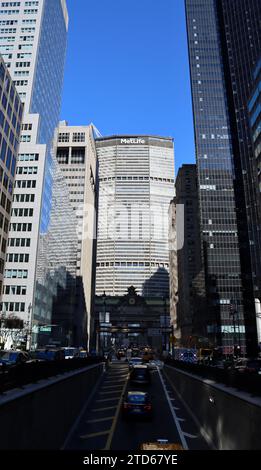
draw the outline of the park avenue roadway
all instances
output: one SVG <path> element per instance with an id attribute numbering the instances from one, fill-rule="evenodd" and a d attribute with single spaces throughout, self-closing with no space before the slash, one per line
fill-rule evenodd
<path id="1" fill-rule="evenodd" d="M 102 450 L 110 450 L 115 451 L 120 450 L 135 451 L 139 450 L 142 443 L 147 442 L 154 442 L 160 439 L 166 439 L 171 443 L 180 444 L 184 449 L 195 450 L 206 450 L 211 448 L 205 440 L 182 399 L 175 391 L 161 369 L 157 368 L 151 371 L 151 384 L 146 386 L 129 385 L 129 370 L 127 362 L 112 362 L 103 375 L 90 401 L 86 396 L 86 405 L 77 419 L 66 441 L 64 449 L 85 451 Z M 150 395 L 154 412 L 152 420 L 148 421 L 137 419 L 123 420 L 121 407 L 123 398 L 128 390 L 146 390 Z"/>

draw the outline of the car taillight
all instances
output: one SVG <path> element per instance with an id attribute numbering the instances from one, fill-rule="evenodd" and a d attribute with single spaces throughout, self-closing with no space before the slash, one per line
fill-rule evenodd
<path id="1" fill-rule="evenodd" d="M 144 408 L 146 411 L 150 411 L 152 408 L 152 406 L 150 405 L 145 405 Z"/>
<path id="2" fill-rule="evenodd" d="M 124 403 L 123 406 L 124 409 L 128 409 L 132 406 L 126 403 Z"/>

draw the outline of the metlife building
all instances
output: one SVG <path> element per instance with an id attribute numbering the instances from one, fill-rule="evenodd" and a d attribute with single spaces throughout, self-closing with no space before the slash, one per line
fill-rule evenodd
<path id="1" fill-rule="evenodd" d="M 156 136 L 111 136 L 96 139 L 96 145 L 99 164 L 99 191 L 96 290 L 96 295 L 102 295 L 104 291 L 108 295 L 117 296 L 126 294 L 128 287 L 133 285 L 136 289 L 137 293 L 146 297 L 164 297 L 168 295 L 169 289 L 168 213 L 169 204 L 174 195 L 174 148 L 173 139 Z"/>

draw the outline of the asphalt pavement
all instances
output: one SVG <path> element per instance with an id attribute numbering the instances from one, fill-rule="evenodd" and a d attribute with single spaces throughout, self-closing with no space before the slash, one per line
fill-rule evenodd
<path id="1" fill-rule="evenodd" d="M 170 442 L 181 444 L 184 449 L 199 450 L 207 450 L 209 447 L 189 413 L 187 409 L 176 394 L 171 385 L 165 377 L 162 369 L 151 370 L 151 384 L 146 386 L 131 386 L 128 379 L 129 370 L 126 362 L 113 362 L 105 373 L 91 401 L 76 422 L 67 441 L 66 449 L 75 450 L 121 450 L 136 451 L 140 449 L 140 445 L 145 442 L 154 442 L 158 439 L 166 439 Z M 124 420 L 122 416 L 121 407 L 123 397 L 128 390 L 147 390 L 152 399 L 153 413 L 152 420 L 147 421 L 141 418 L 129 420 Z"/>

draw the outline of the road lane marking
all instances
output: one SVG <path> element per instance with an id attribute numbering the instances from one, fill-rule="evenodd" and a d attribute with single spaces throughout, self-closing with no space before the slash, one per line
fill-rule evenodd
<path id="1" fill-rule="evenodd" d="M 105 411 L 114 409 L 118 406 L 116 405 L 113 406 L 105 407 L 91 409 L 92 413 L 93 412 Z"/>
<path id="2" fill-rule="evenodd" d="M 183 433 L 186 437 L 194 439 L 194 438 L 198 438 L 198 436 L 190 434 L 191 433 L 184 432 Z"/>
<path id="3" fill-rule="evenodd" d="M 115 415 L 110 432 L 110 433 L 105 446 L 105 450 L 109 450 L 111 446 L 112 441 L 116 426 L 121 408 L 121 399 L 119 399 L 118 405 L 117 408 Z M 127 387 L 128 381 L 128 375 L 126 378 L 126 381 L 123 388 L 122 393 L 120 398 L 123 397 L 125 393 Z"/>
<path id="4" fill-rule="evenodd" d="M 111 416 L 109 417 L 102 418 L 87 420 L 86 423 L 96 423 L 106 421 L 115 419 L 114 418 L 114 416 Z"/>
<path id="5" fill-rule="evenodd" d="M 112 385 L 106 386 L 108 385 L 104 385 L 100 388 L 105 389 L 113 389 L 122 387 L 122 385 Z"/>
<path id="6" fill-rule="evenodd" d="M 110 395 L 115 394 L 115 391 L 116 390 L 114 390 L 109 391 L 101 391 L 100 390 L 99 395 Z M 116 391 L 116 393 L 119 393 L 119 389 L 118 391 Z"/>
<path id="7" fill-rule="evenodd" d="M 187 404 L 180 393 L 179 392 L 174 385 L 172 381 L 165 372 L 166 376 L 165 374 L 166 379 L 174 391 L 180 401 L 196 425 L 199 430 L 200 434 L 207 443 L 213 450 L 217 450 L 217 448 L 214 444 L 212 438 L 205 430 L 202 426 L 195 414 L 194 414 L 192 410 Z M 170 366 L 166 366 L 167 368 Z"/>
<path id="8" fill-rule="evenodd" d="M 175 423 L 182 445 L 185 450 L 188 450 L 189 448 L 180 425 L 172 404 L 167 392 L 166 386 L 163 379 L 161 372 L 158 368 L 157 370 L 158 370 L 159 377 L 167 399 L 171 413 Z"/>
<path id="9" fill-rule="evenodd" d="M 103 431 L 95 433 L 88 434 L 80 436 L 79 435 L 80 439 L 81 439 L 85 440 L 91 438 L 99 436 L 106 435 L 111 431 L 109 430 L 105 430 L 107 431 Z"/>
<path id="10" fill-rule="evenodd" d="M 108 398 L 100 399 L 96 400 L 96 403 L 100 402 L 104 402 L 117 400 L 121 397 L 119 396 L 120 397 Z"/>

